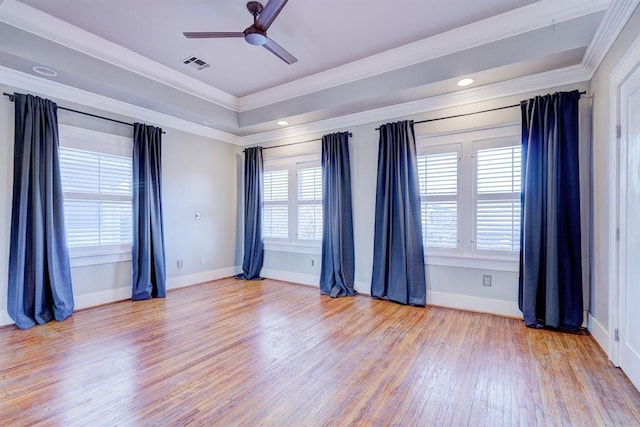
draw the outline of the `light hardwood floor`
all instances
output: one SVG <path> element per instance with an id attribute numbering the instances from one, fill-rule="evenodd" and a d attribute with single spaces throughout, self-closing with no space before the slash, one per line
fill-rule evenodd
<path id="1" fill-rule="evenodd" d="M 485 426 L 640 425 L 640 394 L 619 369 L 613 367 L 590 336 L 527 329 L 520 320 L 434 307 L 414 308 L 361 296 L 337 299 L 319 295 L 318 289 L 269 280 L 250 282 L 227 279 L 169 292 L 166 299 L 135 302 L 125 301 L 78 312 L 62 323 L 54 322 L 22 332 L 12 327 L 0 328 L 0 425 L 212 425 L 336 426 L 355 425 Z"/>

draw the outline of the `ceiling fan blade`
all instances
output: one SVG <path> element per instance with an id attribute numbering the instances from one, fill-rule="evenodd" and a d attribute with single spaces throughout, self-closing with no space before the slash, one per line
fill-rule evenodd
<path id="1" fill-rule="evenodd" d="M 279 45 L 271 39 L 267 37 L 266 41 L 263 45 L 265 48 L 277 56 L 281 59 L 288 64 L 292 64 L 298 61 L 294 56 Z"/>
<path id="2" fill-rule="evenodd" d="M 187 38 L 221 38 L 240 37 L 244 37 L 244 32 L 183 32 L 183 35 Z"/>
<path id="3" fill-rule="evenodd" d="M 270 26 L 276 18 L 282 9 L 286 4 L 288 0 L 269 0 L 258 17 L 256 23 L 259 27 L 266 31 Z"/>

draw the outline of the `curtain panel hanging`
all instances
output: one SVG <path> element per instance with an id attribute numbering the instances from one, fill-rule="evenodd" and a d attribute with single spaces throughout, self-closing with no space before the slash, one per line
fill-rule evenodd
<path id="1" fill-rule="evenodd" d="M 353 233 L 351 182 L 349 150 L 349 132 L 344 132 L 326 135 L 322 137 L 322 179 L 323 184 L 322 213 L 323 227 L 322 250 L 322 264 L 320 278 L 320 286 L 321 294 L 328 295 L 332 297 L 353 296 L 357 294 L 354 288 L 354 271 L 355 265 Z"/>
<path id="2" fill-rule="evenodd" d="M 260 274 L 263 264 L 264 251 L 262 233 L 263 177 L 264 172 L 263 163 L 262 147 L 252 147 L 245 149 L 244 183 L 244 251 L 242 268 L 243 272 L 237 275 L 236 278 L 246 280 L 261 280 Z"/>
<path id="3" fill-rule="evenodd" d="M 162 182 L 161 148 L 162 130 L 163 129 L 135 122 L 134 127 L 133 152 L 133 227 L 132 254 L 133 273 L 132 294 L 132 300 L 143 300 L 155 297 L 166 297 L 166 273 L 163 222 L 162 213 Z"/>
<path id="4" fill-rule="evenodd" d="M 583 319 L 579 159 L 578 112 L 579 91 L 557 93 L 522 101 L 522 212 L 519 293 L 519 306 L 528 327 L 548 326 L 575 330 L 581 326 Z"/>
<path id="5" fill-rule="evenodd" d="M 426 306 L 426 284 L 421 222 L 421 211 L 417 163 L 417 157 L 413 121 L 401 121 L 380 126 L 375 217 L 373 270 L 371 289 L 371 295 L 375 298 L 386 298 L 396 302 L 417 306 Z"/>
<path id="6" fill-rule="evenodd" d="M 57 106 L 52 101 L 33 96 L 15 93 L 14 97 L 15 119 L 14 171 L 8 276 L 8 292 L 7 311 L 19 329 L 24 329 L 53 320 L 62 321 L 73 313 L 74 303 L 64 218 L 64 205 L 58 151 L 59 142 L 58 135 Z"/>

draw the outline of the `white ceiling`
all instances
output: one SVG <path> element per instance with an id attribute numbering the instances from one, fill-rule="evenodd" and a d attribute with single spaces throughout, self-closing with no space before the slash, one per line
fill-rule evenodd
<path id="1" fill-rule="evenodd" d="M 230 142 L 251 143 L 260 135 L 264 138 L 308 133 L 343 123 L 339 118 L 368 114 L 373 110 L 403 111 L 398 105 L 443 105 L 439 97 L 460 93 L 488 94 L 497 83 L 509 88 L 511 94 L 527 90 L 530 80 L 543 88 L 555 83 L 568 84 L 588 80 L 639 0 L 330 0 L 290 0 L 268 31 L 270 37 L 298 58 L 298 62 L 290 66 L 263 48 L 249 45 L 242 39 L 185 39 L 182 31 L 242 31 L 253 22 L 244 0 L 0 0 L 0 84 L 9 72 L 33 75 L 32 66 L 39 65 L 56 69 L 58 76 L 46 80 L 95 95 L 103 104 L 123 102 L 132 108 L 141 108 L 202 128 L 205 120 L 216 122 L 200 133 Z M 200 72 L 181 63 L 187 56 L 197 56 L 212 65 Z M 471 88 L 462 91 L 454 83 L 462 76 L 472 76 L 476 81 Z M 285 118 L 293 125 L 286 131 L 279 129 L 276 120 Z"/>
<path id="2" fill-rule="evenodd" d="M 535 2 L 535 0 L 446 0 L 290 0 L 269 29 L 269 36 L 299 59 L 297 63 L 288 65 L 263 48 L 249 45 L 242 38 L 226 39 L 187 40 L 181 33 L 185 31 L 242 31 L 252 23 L 252 17 L 247 10 L 245 0 L 184 0 L 180 1 L 156 0 L 21 0 L 25 3 L 158 62 L 238 97 L 246 95 L 323 71 L 511 10 Z M 182 64 L 182 60 L 192 54 L 211 64 L 210 68 L 198 71 Z"/>

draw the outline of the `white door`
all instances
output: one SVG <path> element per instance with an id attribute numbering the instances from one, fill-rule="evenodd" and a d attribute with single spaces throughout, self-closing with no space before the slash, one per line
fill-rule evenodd
<path id="1" fill-rule="evenodd" d="M 619 323 L 619 365 L 640 391 L 640 66 L 638 66 L 621 87 L 620 96 L 621 140 L 621 202 L 620 223 L 621 227 L 620 252 L 620 281 L 619 296 L 620 300 Z"/>

